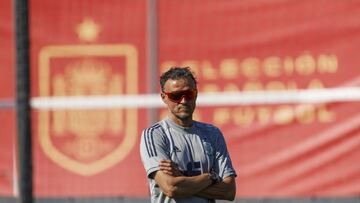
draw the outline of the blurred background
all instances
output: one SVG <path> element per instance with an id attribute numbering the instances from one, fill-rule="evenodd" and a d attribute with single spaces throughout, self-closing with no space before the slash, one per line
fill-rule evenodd
<path id="1" fill-rule="evenodd" d="M 238 175 L 236 202 L 360 202 L 360 8 L 359 0 L 171 0 L 63 0 L 59 1 L 41 0 L 30 0 L 24 9 L 28 11 L 28 33 L 22 35 L 29 38 L 29 76 L 30 81 L 31 131 L 27 134 L 31 136 L 32 190 L 35 202 L 149 202 L 149 191 L 145 173 L 139 155 L 139 140 L 142 129 L 166 116 L 166 110 L 160 99 L 158 78 L 162 72 L 173 66 L 189 66 L 196 74 L 200 93 L 195 118 L 200 121 L 212 123 L 219 127 L 224 134 L 233 163 Z M 0 0 L 0 202 L 15 202 L 20 195 L 18 186 L 23 184 L 19 178 L 19 171 L 28 169 L 19 167 L 19 125 L 23 121 L 16 112 L 16 81 L 21 82 L 21 78 L 16 78 L 16 44 L 21 38 L 15 36 L 15 16 L 19 15 L 12 0 Z"/>

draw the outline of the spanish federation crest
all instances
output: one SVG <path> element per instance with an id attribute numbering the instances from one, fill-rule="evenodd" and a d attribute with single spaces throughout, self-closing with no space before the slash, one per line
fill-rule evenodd
<path id="1" fill-rule="evenodd" d="M 65 169 L 80 175 L 89 176 L 99 173 L 122 161 L 133 148 L 136 142 L 137 128 L 137 110 L 133 109 L 72 109 L 65 109 L 42 110 L 38 111 L 38 132 L 40 145 L 46 155 L 57 164 Z M 137 53 L 135 47 L 129 44 L 87 44 L 83 45 L 67 45 L 42 47 L 39 57 L 39 93 L 41 97 L 62 96 L 97 96 L 131 94 L 136 94 L 138 90 Z"/>

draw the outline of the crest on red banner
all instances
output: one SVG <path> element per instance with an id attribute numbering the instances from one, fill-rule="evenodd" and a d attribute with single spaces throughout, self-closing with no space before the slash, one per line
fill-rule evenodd
<path id="1" fill-rule="evenodd" d="M 73 109 L 69 101 L 69 108 L 40 111 L 38 125 L 41 146 L 46 155 L 53 161 L 60 166 L 79 175 L 90 176 L 101 172 L 118 163 L 125 158 L 135 145 L 137 129 L 137 109 L 119 109 L 101 108 L 93 109 L 89 108 Z M 129 94 L 134 94 L 138 93 L 137 64 L 137 50 L 132 44 L 72 44 L 70 45 L 50 45 L 42 48 L 39 55 L 39 85 L 41 97 L 64 97 L 68 98 L 80 96 L 99 96 Z M 86 19 L 76 27 L 79 38 L 84 41 L 94 41 L 101 27 L 90 19 Z"/>

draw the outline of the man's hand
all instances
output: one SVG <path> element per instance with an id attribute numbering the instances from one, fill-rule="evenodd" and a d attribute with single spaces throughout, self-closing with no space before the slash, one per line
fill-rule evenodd
<path id="1" fill-rule="evenodd" d="M 183 174 L 179 169 L 178 165 L 170 160 L 161 160 L 159 164 L 160 170 L 166 174 L 167 174 L 174 177 L 183 176 Z"/>
<path id="2" fill-rule="evenodd" d="M 196 194 L 197 196 L 209 199 L 219 199 L 233 201 L 235 197 L 236 191 L 235 177 L 231 176 L 228 176 L 218 183 L 212 185 L 203 190 Z"/>

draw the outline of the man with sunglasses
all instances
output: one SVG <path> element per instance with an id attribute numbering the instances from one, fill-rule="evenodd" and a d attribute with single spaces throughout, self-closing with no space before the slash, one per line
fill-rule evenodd
<path id="1" fill-rule="evenodd" d="M 161 75 L 160 79 L 161 91 L 161 97 L 168 109 L 168 117 L 150 127 L 143 130 L 141 138 L 140 151 L 142 161 L 147 174 L 151 195 L 151 202 L 183 202 L 190 203 L 215 202 L 215 199 L 234 200 L 236 189 L 235 181 L 236 173 L 233 167 L 229 156 L 224 138 L 220 130 L 215 126 L 193 120 L 193 113 L 196 107 L 197 89 L 197 82 L 189 67 L 173 67 Z"/>

